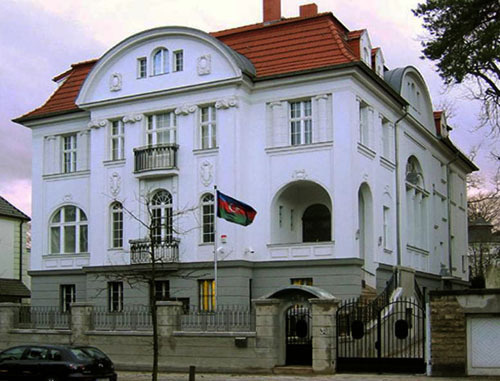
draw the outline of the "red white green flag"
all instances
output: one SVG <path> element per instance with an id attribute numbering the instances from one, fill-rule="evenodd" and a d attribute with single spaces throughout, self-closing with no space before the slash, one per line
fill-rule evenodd
<path id="1" fill-rule="evenodd" d="M 217 192 L 217 217 L 222 218 L 230 222 L 246 226 L 252 223 L 257 213 L 252 207 L 242 202 L 232 198 L 218 191 Z"/>

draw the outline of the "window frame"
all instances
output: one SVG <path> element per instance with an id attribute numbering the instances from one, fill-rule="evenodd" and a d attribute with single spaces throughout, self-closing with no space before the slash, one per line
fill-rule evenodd
<path id="1" fill-rule="evenodd" d="M 115 201 L 110 206 L 110 249 L 123 249 L 123 236 L 124 231 L 123 216 L 123 206 L 121 202 Z"/>
<path id="2" fill-rule="evenodd" d="M 152 114 L 146 116 L 146 146 L 173 145 L 177 144 L 177 117 L 175 114 L 174 110 L 170 110 Z M 160 118 L 168 120 L 168 125 L 158 127 L 159 123 L 161 126 Z M 162 136 L 168 136 L 168 139 L 163 140 Z"/>
<path id="3" fill-rule="evenodd" d="M 201 232 L 201 243 L 215 243 L 215 196 L 211 193 L 206 193 L 201 196 L 200 202 L 200 210 L 202 227 Z"/>
<path id="4" fill-rule="evenodd" d="M 152 68 L 151 72 L 151 76 L 156 76 L 166 74 L 169 72 L 168 64 L 169 58 L 168 50 L 164 47 L 159 47 L 152 52 L 151 58 L 151 64 Z M 157 62 L 156 58 L 159 54 L 160 58 L 160 62 Z M 156 65 L 160 65 L 159 67 Z"/>
<path id="5" fill-rule="evenodd" d="M 77 171 L 77 161 L 78 157 L 77 152 L 78 148 L 77 135 L 76 133 L 72 134 L 63 135 L 61 141 L 62 146 L 61 149 L 61 159 L 62 173 L 72 173 Z M 69 146 L 68 148 L 67 142 L 69 142 Z"/>
<path id="6" fill-rule="evenodd" d="M 294 146 L 313 144 L 313 103 L 311 98 L 307 98 L 307 99 L 288 101 L 288 117 L 289 145 Z M 298 109 L 294 108 L 294 105 L 299 105 Z M 294 110 L 297 113 L 299 113 L 294 115 Z M 298 130 L 296 127 L 298 122 Z"/>
<path id="7" fill-rule="evenodd" d="M 48 250 L 50 255 L 64 255 L 68 254 L 72 255 L 84 253 L 88 253 L 88 246 L 89 242 L 88 235 L 88 220 L 84 211 L 75 205 L 64 205 L 57 209 L 52 215 L 49 222 L 49 246 Z M 74 251 L 66 251 L 67 246 L 66 235 L 70 232 L 72 227 L 74 227 Z M 70 208 L 75 208 L 75 221 L 67 220 L 66 211 Z M 58 242 L 58 252 L 55 252 L 53 246 L 54 240 L 53 235 L 57 228 L 59 232 Z M 59 221 L 54 221 L 58 215 Z M 83 237 L 87 238 L 82 242 Z M 83 248 L 87 250 L 82 250 Z"/>
<path id="8" fill-rule="evenodd" d="M 61 312 L 66 313 L 71 311 L 71 303 L 74 303 L 76 300 L 76 285 L 74 284 L 61 284 L 60 287 L 60 304 Z M 69 301 L 68 299 L 69 296 Z"/>
<path id="9" fill-rule="evenodd" d="M 108 284 L 108 312 L 123 312 L 123 282 L 119 281 L 109 281 Z"/>
<path id="10" fill-rule="evenodd" d="M 183 71 L 184 66 L 184 62 L 183 51 L 182 49 L 174 51 L 173 50 L 172 57 L 173 55 L 173 60 L 172 71 L 174 72 L 178 72 Z"/>
<path id="11" fill-rule="evenodd" d="M 159 280 L 155 281 L 155 288 L 154 286 L 155 297 L 157 301 L 165 301 L 170 300 L 170 281 L 168 280 Z"/>
<path id="12" fill-rule="evenodd" d="M 147 78 L 148 69 L 147 66 L 147 57 L 140 57 L 138 58 L 137 59 L 137 79 Z"/>
<path id="13" fill-rule="evenodd" d="M 362 100 L 358 100 L 359 104 L 359 143 L 366 147 L 370 147 L 370 107 L 367 103 Z"/>
<path id="14" fill-rule="evenodd" d="M 198 281 L 199 311 L 212 312 L 216 310 L 215 302 L 215 279 L 203 279 Z"/>
<path id="15" fill-rule="evenodd" d="M 293 285 L 300 285 L 313 286 L 313 278 L 311 277 L 306 277 L 302 278 L 290 278 L 290 284 Z"/>
<path id="16" fill-rule="evenodd" d="M 209 105 L 199 106 L 199 145 L 200 149 L 213 149 L 217 148 L 217 111 L 214 104 Z M 207 118 L 208 119 L 204 120 L 204 110 L 207 110 Z"/>
<path id="17" fill-rule="evenodd" d="M 111 120 L 109 124 L 110 124 L 109 129 L 109 144 L 110 160 L 115 161 L 122 160 L 125 158 L 124 151 L 124 143 L 125 138 L 124 129 L 124 124 L 123 120 L 118 119 L 116 120 Z M 114 133 L 115 125 L 117 128 L 117 133 Z M 114 144 L 116 141 L 116 150 Z M 115 152 L 117 153 L 115 158 Z"/>
<path id="18" fill-rule="evenodd" d="M 153 230 L 152 236 L 155 243 L 168 242 L 173 242 L 173 197 L 171 193 L 164 189 L 158 189 L 152 194 L 151 201 L 151 218 L 154 220 L 150 222 Z M 160 225 L 155 227 L 154 219 L 160 219 Z M 162 197 L 166 200 L 165 202 L 158 197 L 163 193 Z"/>

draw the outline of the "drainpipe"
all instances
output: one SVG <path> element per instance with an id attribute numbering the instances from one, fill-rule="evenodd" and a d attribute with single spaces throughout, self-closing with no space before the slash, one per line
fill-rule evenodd
<path id="1" fill-rule="evenodd" d="M 451 237 L 451 226 L 452 228 L 451 219 L 451 184 L 450 177 L 451 173 L 450 169 L 450 165 L 459 159 L 459 155 L 457 151 L 455 158 L 450 161 L 446 164 L 446 170 L 447 192 L 447 215 L 448 219 L 447 223 L 448 227 L 448 252 L 449 272 L 449 276 L 453 276 L 452 258 Z"/>
<path id="2" fill-rule="evenodd" d="M 396 231 L 397 235 L 397 266 L 401 265 L 402 248 L 401 239 L 401 210 L 400 212 L 401 204 L 400 195 L 399 162 L 398 133 L 399 132 L 398 125 L 409 113 L 408 110 L 408 105 L 403 107 L 404 114 L 395 122 L 394 126 L 395 132 L 394 136 L 395 158 L 395 162 L 396 166 L 395 170 L 396 176 L 396 217 L 397 227 Z"/>
<path id="3" fill-rule="evenodd" d="M 19 244 L 19 279 L 22 283 L 22 274 L 23 268 L 22 264 L 23 256 L 23 251 L 22 238 L 23 234 L 22 233 L 24 220 L 21 220 L 20 225 Z"/>

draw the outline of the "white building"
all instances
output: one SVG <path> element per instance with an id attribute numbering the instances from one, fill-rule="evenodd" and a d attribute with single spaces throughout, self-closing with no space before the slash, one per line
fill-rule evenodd
<path id="1" fill-rule="evenodd" d="M 54 78 L 59 87 L 43 106 L 15 120 L 33 131 L 33 239 L 32 258 L 33 304 L 66 306 L 69 301 L 91 299 L 114 310 L 128 303 L 142 303 L 148 292 L 105 276 L 113 269 L 139 269 L 146 266 L 139 252 L 148 231 L 129 212 L 146 222 L 149 214 L 140 197 L 150 195 L 154 215 L 163 217 L 164 227 L 157 232 L 170 272 L 157 287 L 164 296 L 180 298 L 209 309 L 213 293 L 213 187 L 253 206 L 259 213 L 251 226 L 243 227 L 218 219 L 216 236 L 227 235 L 219 254 L 218 303 L 244 303 L 292 282 L 315 285 L 341 298 L 360 295 L 362 284 L 382 289 L 394 266 L 414 267 L 421 284 L 436 288 L 443 273 L 458 281 L 467 279 L 466 174 L 477 169 L 449 140 L 444 114 L 434 113 L 425 80 L 414 66 L 388 70 L 381 49 L 372 47 L 367 30 L 350 31 L 330 13 L 318 13 L 316 4 L 300 6 L 300 17 L 281 19 L 279 1 L 264 0 L 264 22 L 210 34 L 195 29 L 165 26 L 133 35 L 115 46 L 97 60 L 72 65 L 68 71 Z M 198 209 L 171 219 L 172 213 L 194 207 Z"/>

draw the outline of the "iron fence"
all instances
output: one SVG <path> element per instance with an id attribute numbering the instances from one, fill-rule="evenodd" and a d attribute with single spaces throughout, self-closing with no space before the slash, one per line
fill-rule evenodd
<path id="1" fill-rule="evenodd" d="M 71 319 L 70 311 L 66 312 L 61 311 L 59 307 L 41 306 L 20 306 L 18 317 L 16 324 L 16 328 L 43 329 L 70 329 Z"/>
<path id="2" fill-rule="evenodd" d="M 248 306 L 238 305 L 225 305 L 219 307 L 214 311 L 204 311 L 200 310 L 195 306 L 191 306 L 188 313 L 182 314 L 180 321 L 180 329 L 183 331 L 220 332 L 248 332 L 255 331 L 255 311 Z"/>
<path id="3" fill-rule="evenodd" d="M 154 258 L 156 263 L 175 263 L 179 261 L 179 244 L 180 240 L 175 238 L 168 238 L 154 243 Z M 133 264 L 137 264 L 152 263 L 152 245 L 150 239 L 138 239 L 136 240 L 130 240 L 131 262 Z"/>
<path id="4" fill-rule="evenodd" d="M 135 161 L 135 173 L 147 171 L 165 169 L 173 169 L 177 167 L 177 155 L 178 145 L 174 144 L 157 144 L 159 145 L 142 147 L 134 149 Z"/>
<path id="5" fill-rule="evenodd" d="M 141 330 L 152 330 L 152 322 L 151 311 L 149 306 L 135 305 L 133 306 L 127 306 L 121 311 L 109 311 L 106 307 L 100 306 L 94 307 L 91 316 L 91 329 L 96 330 L 109 330 L 113 331 L 120 330 L 130 330 L 134 331 Z"/>

